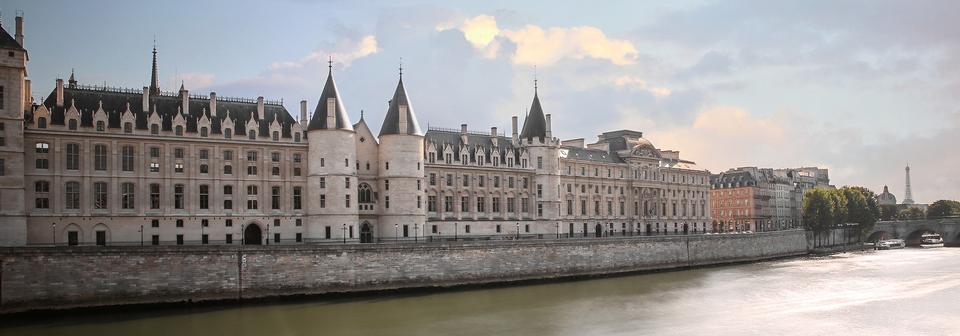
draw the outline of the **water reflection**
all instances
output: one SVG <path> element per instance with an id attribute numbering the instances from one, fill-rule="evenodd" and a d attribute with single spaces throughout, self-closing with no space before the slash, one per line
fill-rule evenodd
<path id="1" fill-rule="evenodd" d="M 952 301 L 960 298 L 960 249 L 900 250 L 793 259 L 734 266 L 559 283 L 425 294 L 211 308 L 183 308 L 22 321 L 4 321 L 0 335 L 96 335 L 109 334 L 182 336 L 220 334 L 245 335 L 451 335 L 624 335 L 647 334 L 697 335 L 707 334 L 790 335 L 829 334 L 960 334 L 960 327 L 951 320 L 960 310 Z"/>

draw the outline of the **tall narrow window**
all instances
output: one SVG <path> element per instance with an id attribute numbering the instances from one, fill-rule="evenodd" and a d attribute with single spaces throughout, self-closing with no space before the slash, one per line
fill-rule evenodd
<path id="1" fill-rule="evenodd" d="M 71 170 L 79 170 L 80 164 L 80 144 L 71 143 L 66 145 L 66 169 Z"/>
<path id="2" fill-rule="evenodd" d="M 108 196 L 107 183 L 103 182 L 97 182 L 93 184 L 94 188 L 94 209 L 107 209 L 108 203 Z"/>
<path id="3" fill-rule="evenodd" d="M 36 150 L 35 148 L 37 154 L 35 164 L 36 169 L 49 169 L 49 162 L 47 156 L 49 152 L 49 144 L 47 143 L 40 142 L 35 144 Z"/>
<path id="4" fill-rule="evenodd" d="M 294 187 L 293 190 L 293 208 L 296 210 L 300 210 L 302 207 L 302 187 Z"/>
<path id="5" fill-rule="evenodd" d="M 134 171 L 134 146 L 123 146 L 122 149 L 121 163 L 123 172 L 124 171 L 130 172 Z"/>
<path id="6" fill-rule="evenodd" d="M 247 185 L 247 210 L 254 210 L 258 209 L 258 201 L 257 197 L 258 193 L 258 186 L 254 185 Z"/>
<path id="7" fill-rule="evenodd" d="M 200 185 L 199 188 L 199 205 L 200 209 L 205 209 L 203 210 L 209 209 L 209 186 L 207 185 Z"/>
<path id="8" fill-rule="evenodd" d="M 133 183 L 127 183 L 121 184 L 121 209 L 135 209 L 135 187 Z"/>
<path id="9" fill-rule="evenodd" d="M 160 209 L 160 184 L 150 184 L 150 209 Z"/>
<path id="10" fill-rule="evenodd" d="M 77 182 L 67 182 L 65 186 L 65 208 L 72 210 L 78 210 L 80 207 L 80 184 Z"/>
<path id="11" fill-rule="evenodd" d="M 45 181 L 35 181 L 35 209 L 49 209 L 49 192 L 50 186 L 49 182 Z"/>
<path id="12" fill-rule="evenodd" d="M 275 186 L 271 188 L 271 209 L 275 210 L 279 210 L 280 208 L 281 188 L 277 186 Z"/>
<path id="13" fill-rule="evenodd" d="M 175 184 L 174 187 L 174 209 L 184 209 L 184 184 Z"/>
<path id="14" fill-rule="evenodd" d="M 107 146 L 105 145 L 99 144 L 94 146 L 94 169 L 99 171 L 103 171 L 107 170 Z"/>

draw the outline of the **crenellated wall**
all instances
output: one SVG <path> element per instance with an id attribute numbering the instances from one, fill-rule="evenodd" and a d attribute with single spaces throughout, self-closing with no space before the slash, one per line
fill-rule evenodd
<path id="1" fill-rule="evenodd" d="M 610 274 L 759 260 L 807 253 L 807 243 L 804 231 L 777 232 L 737 235 L 712 235 L 483 242 L 460 242 L 455 244 L 311 246 L 233 247 L 225 246 L 149 247 L 20 248 L 0 249 L 0 313 L 45 309 L 167 302 L 246 299 L 262 297 L 429 287 L 437 287 Z"/>

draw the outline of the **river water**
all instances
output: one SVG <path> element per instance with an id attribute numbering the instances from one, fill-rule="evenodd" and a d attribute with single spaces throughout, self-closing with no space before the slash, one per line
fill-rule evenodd
<path id="1" fill-rule="evenodd" d="M 63 314 L 18 320 L 0 319 L 0 335 L 161 335 L 166 336 L 211 335 L 681 335 L 723 335 L 734 334 L 761 335 L 960 335 L 960 247 L 925 250 L 915 249 L 841 254 L 823 257 L 807 257 L 721 267 L 555 283 L 422 294 L 397 295 L 302 302 L 195 308 L 167 308 L 125 313 Z"/>

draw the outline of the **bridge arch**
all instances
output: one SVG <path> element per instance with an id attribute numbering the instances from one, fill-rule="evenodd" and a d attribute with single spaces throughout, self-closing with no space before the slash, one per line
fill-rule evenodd
<path id="1" fill-rule="evenodd" d="M 883 240 L 895 238 L 894 234 L 890 232 L 881 230 L 882 231 L 876 231 L 870 234 L 868 237 L 866 241 L 875 243 L 881 240 Z"/>

